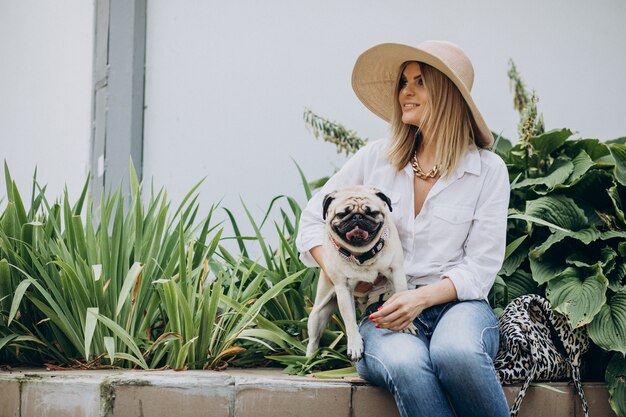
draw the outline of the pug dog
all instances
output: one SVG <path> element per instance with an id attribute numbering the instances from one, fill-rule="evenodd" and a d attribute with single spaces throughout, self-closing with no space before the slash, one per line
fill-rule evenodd
<path id="1" fill-rule="evenodd" d="M 325 196 L 323 203 L 323 217 L 325 221 L 327 236 L 324 241 L 322 253 L 326 272 L 321 269 L 316 295 L 315 303 L 308 320 L 308 336 L 307 356 L 311 356 L 319 346 L 320 338 L 333 311 L 338 307 L 345 324 L 347 340 L 347 354 L 354 361 L 359 360 L 363 352 L 363 341 L 358 329 L 354 299 L 354 291 L 357 283 L 361 281 L 373 284 L 379 275 L 386 277 L 392 285 L 394 292 L 408 290 L 403 264 L 403 253 L 397 230 L 390 216 L 392 208 L 390 199 L 380 190 L 366 186 L 354 186 L 339 189 Z M 415 334 L 417 329 L 412 325 L 402 331 Z"/>

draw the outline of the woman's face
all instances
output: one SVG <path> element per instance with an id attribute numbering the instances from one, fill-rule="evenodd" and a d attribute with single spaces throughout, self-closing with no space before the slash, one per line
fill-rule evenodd
<path id="1" fill-rule="evenodd" d="M 406 65 L 402 73 L 400 81 L 398 97 L 399 102 L 402 112 L 402 122 L 405 124 L 424 127 L 423 122 L 426 111 L 428 96 L 422 77 L 420 66 L 417 62 L 411 62 Z"/>

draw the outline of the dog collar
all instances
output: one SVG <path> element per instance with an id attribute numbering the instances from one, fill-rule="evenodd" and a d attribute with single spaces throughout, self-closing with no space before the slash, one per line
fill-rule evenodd
<path id="1" fill-rule="evenodd" d="M 389 228 L 385 227 L 381 236 L 378 242 L 368 251 L 362 254 L 358 255 L 353 254 L 345 248 L 337 244 L 330 234 L 328 236 L 331 242 L 342 258 L 349 262 L 352 262 L 358 265 L 362 264 L 368 260 L 371 259 L 383 249 L 385 241 L 388 237 L 388 229 Z"/>

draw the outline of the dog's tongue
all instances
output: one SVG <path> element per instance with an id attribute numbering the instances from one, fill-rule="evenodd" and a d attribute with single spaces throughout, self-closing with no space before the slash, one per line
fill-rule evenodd
<path id="1" fill-rule="evenodd" d="M 362 229 L 361 230 L 358 226 L 346 234 L 346 238 L 351 241 L 356 239 L 360 239 L 364 240 L 368 238 L 369 234 L 368 232 Z"/>

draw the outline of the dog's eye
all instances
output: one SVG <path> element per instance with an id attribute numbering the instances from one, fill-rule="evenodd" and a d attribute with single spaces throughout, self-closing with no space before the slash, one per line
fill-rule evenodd
<path id="1" fill-rule="evenodd" d="M 367 214 L 365 215 L 373 216 L 373 217 L 377 216 L 380 212 L 378 211 L 372 210 L 368 207 L 366 207 L 365 213 Z"/>
<path id="2" fill-rule="evenodd" d="M 336 216 L 340 218 L 346 217 L 352 210 L 351 208 L 347 208 L 343 211 L 338 213 L 337 214 Z"/>

